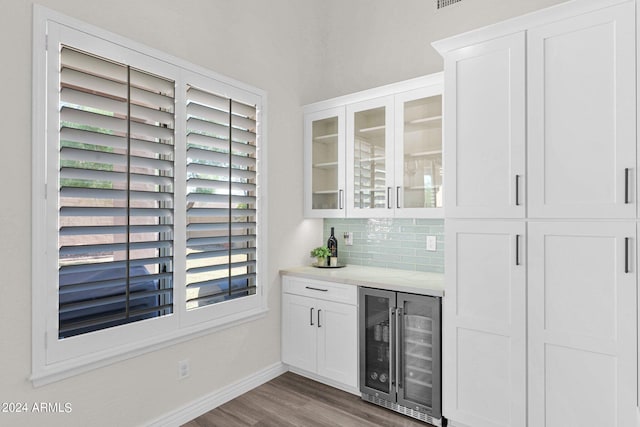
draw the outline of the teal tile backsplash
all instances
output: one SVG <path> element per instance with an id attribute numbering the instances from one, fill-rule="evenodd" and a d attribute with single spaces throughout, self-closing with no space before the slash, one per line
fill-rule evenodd
<path id="1" fill-rule="evenodd" d="M 335 227 L 335 235 L 338 241 L 338 257 L 340 263 L 382 267 L 416 271 L 444 272 L 444 219 L 403 219 L 381 218 L 379 219 L 325 219 L 323 230 L 325 243 L 329 236 L 331 227 Z M 437 239 L 437 251 L 426 251 L 426 239 L 427 235 L 434 235 Z M 353 233 L 353 246 L 346 246 L 343 234 L 348 231 Z"/>

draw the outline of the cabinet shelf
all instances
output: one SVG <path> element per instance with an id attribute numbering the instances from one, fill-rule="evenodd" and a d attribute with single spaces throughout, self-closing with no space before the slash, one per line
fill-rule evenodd
<path id="1" fill-rule="evenodd" d="M 311 194 L 318 195 L 335 194 L 339 193 L 338 192 L 338 190 L 321 190 L 319 191 L 313 191 L 313 193 Z"/>
<path id="2" fill-rule="evenodd" d="M 438 121 L 442 119 L 442 115 L 438 115 L 440 116 L 434 116 L 416 119 L 408 121 L 407 124 L 419 124 L 430 123 L 436 121 Z"/>
<path id="3" fill-rule="evenodd" d="M 317 136 L 313 138 L 313 141 L 320 142 L 329 142 L 329 141 L 338 137 L 338 133 L 331 133 L 333 134 L 329 134 Z"/>
<path id="4" fill-rule="evenodd" d="M 413 153 L 407 154 L 406 157 L 426 157 L 435 155 L 442 154 L 442 150 L 431 150 L 433 151 L 428 151 Z"/>
<path id="5" fill-rule="evenodd" d="M 335 162 L 331 162 L 319 163 L 313 164 L 313 168 L 327 169 L 328 168 L 334 168 L 338 166 L 338 162 L 336 160 Z"/>
<path id="6" fill-rule="evenodd" d="M 378 126 L 374 126 L 372 127 L 359 129 L 357 132 L 360 133 L 368 133 L 377 132 L 385 129 L 385 125 L 382 125 Z"/>

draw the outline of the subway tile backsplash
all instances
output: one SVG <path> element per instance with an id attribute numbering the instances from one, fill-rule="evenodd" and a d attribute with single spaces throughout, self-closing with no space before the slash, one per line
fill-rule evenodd
<path id="1" fill-rule="evenodd" d="M 338 241 L 338 257 L 340 263 L 382 267 L 416 271 L 444 272 L 444 219 L 401 219 L 381 218 L 379 219 L 325 219 L 323 230 L 325 243 L 329 236 L 331 227 L 335 227 L 335 235 Z M 437 242 L 437 251 L 426 251 L 426 240 L 428 235 L 436 236 Z M 353 246 L 346 246 L 343 236 L 346 231 L 353 232 Z"/>

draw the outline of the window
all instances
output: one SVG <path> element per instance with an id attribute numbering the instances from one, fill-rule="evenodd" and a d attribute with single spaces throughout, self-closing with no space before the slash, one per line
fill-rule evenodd
<path id="1" fill-rule="evenodd" d="M 94 365 L 99 365 L 217 328 L 231 326 L 264 314 L 266 297 L 260 279 L 264 233 L 261 227 L 261 179 L 264 109 L 264 92 L 36 6 L 34 33 L 34 88 L 33 295 L 34 342 L 33 382 L 44 383 Z"/>

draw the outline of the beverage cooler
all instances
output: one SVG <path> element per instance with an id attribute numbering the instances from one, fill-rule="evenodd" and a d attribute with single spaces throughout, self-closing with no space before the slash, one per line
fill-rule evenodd
<path id="1" fill-rule="evenodd" d="M 363 399 L 370 402 L 438 426 L 442 426 L 441 407 L 441 298 L 360 287 L 359 299 L 360 379 L 360 391 Z"/>

